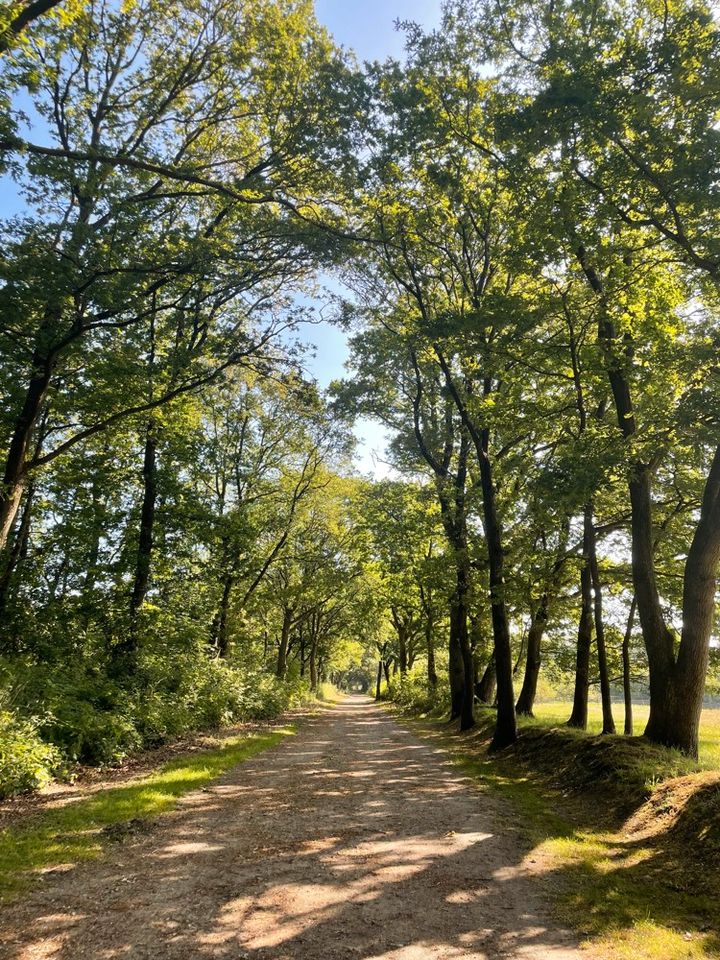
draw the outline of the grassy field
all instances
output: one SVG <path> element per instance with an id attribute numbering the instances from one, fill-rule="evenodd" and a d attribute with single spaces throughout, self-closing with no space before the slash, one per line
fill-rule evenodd
<path id="1" fill-rule="evenodd" d="M 705 769 L 720 769 L 720 709 L 705 709 L 702 716 L 700 734 L 700 765 Z M 535 713 L 537 722 L 544 725 L 561 725 L 565 724 L 573 706 L 569 701 L 554 701 L 545 703 L 536 704 Z M 647 705 L 637 705 L 633 707 L 634 723 L 634 731 L 636 735 L 642 734 L 647 720 L 649 709 Z M 602 725 L 600 703 L 591 703 L 589 707 L 589 719 L 588 730 L 592 733 L 600 733 Z M 613 712 L 618 732 L 622 734 L 624 713 L 622 704 L 613 704 Z"/>
<path id="2" fill-rule="evenodd" d="M 0 901 L 17 895 L 40 875 L 53 868 L 66 867 L 100 855 L 106 842 L 141 829 L 148 820 L 174 808 L 179 798 L 189 792 L 200 788 L 237 764 L 276 744 L 295 732 L 292 726 L 228 737 L 220 746 L 182 756 L 167 763 L 154 772 L 124 785 L 102 790 L 59 808 L 50 808 L 32 816 L 27 824 L 0 830 Z"/>

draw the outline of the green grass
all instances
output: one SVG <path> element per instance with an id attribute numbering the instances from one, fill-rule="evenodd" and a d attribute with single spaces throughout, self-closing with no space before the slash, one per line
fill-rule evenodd
<path id="1" fill-rule="evenodd" d="M 45 870 L 74 865 L 80 861 L 98 857 L 110 838 L 107 828 L 154 817 L 173 809 L 182 795 L 202 787 L 239 763 L 273 746 L 295 731 L 289 726 L 273 730 L 230 737 L 218 747 L 192 753 L 170 761 L 153 773 L 126 785 L 106 789 L 61 808 L 46 810 L 36 816 L 26 826 L 10 827 L 0 832 L 0 900 L 6 900 L 21 892 Z"/>
<path id="2" fill-rule="evenodd" d="M 705 769 L 720 769 L 720 709 L 704 709 L 701 720 L 699 755 L 700 765 Z M 542 725 L 564 725 L 573 707 L 570 701 L 554 701 L 535 705 L 535 716 Z M 598 702 L 589 704 L 588 731 L 592 733 L 600 733 L 602 726 L 601 706 Z M 635 705 L 633 709 L 635 735 L 641 735 L 647 721 L 649 709 L 647 705 Z M 618 732 L 623 732 L 623 704 L 613 704 L 613 712 Z"/>
<path id="3" fill-rule="evenodd" d="M 683 781 L 685 792 L 673 794 L 672 783 L 653 795 L 661 800 L 654 809 L 637 789 L 652 769 L 670 776 L 691 771 L 693 763 L 679 754 L 621 738 L 597 741 L 577 731 L 544 736 L 542 728 L 563 724 L 569 712 L 565 703 L 542 704 L 534 721 L 522 721 L 529 737 L 523 746 L 494 757 L 486 752 L 493 719 L 480 711 L 478 729 L 459 736 L 449 731 L 447 722 L 431 718 L 410 722 L 421 736 L 432 738 L 451 753 L 453 761 L 483 786 L 503 796 L 518 814 L 512 821 L 521 825 L 527 859 L 540 874 L 540 885 L 549 896 L 559 921 L 577 930 L 580 940 L 598 960 L 701 960 L 720 959 L 720 930 L 717 921 L 717 905 L 720 900 L 720 787 L 713 773 L 700 772 Z M 644 835 L 627 815 L 627 803 L 621 803 L 622 817 L 609 806 L 608 777 L 595 788 L 585 777 L 557 777 L 554 765 L 559 749 L 568 752 L 568 771 L 575 761 L 585 765 L 592 742 L 612 762 L 618 752 L 618 793 L 635 799 L 631 813 L 646 812 L 644 824 L 658 824 L 655 836 Z M 703 762 L 706 767 L 715 762 L 720 711 L 708 711 L 703 719 Z M 628 763 L 638 763 L 636 773 L 626 769 Z M 593 726 L 599 716 L 599 706 L 592 719 Z"/>

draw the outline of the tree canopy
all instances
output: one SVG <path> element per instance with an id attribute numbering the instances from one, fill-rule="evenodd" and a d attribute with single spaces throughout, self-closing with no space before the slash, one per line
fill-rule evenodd
<path id="1" fill-rule="evenodd" d="M 619 699 L 631 734 L 633 695 L 649 696 L 648 738 L 696 755 L 703 696 L 718 681 L 716 576 L 720 557 L 720 190 L 720 26 L 713 6 L 694 0 L 446 1 L 436 32 L 405 23 L 406 57 L 361 66 L 318 25 L 310 0 L 255 0 L 245 3 L 80 0 L 56 4 L 8 4 L 0 21 L 0 166 L 17 191 L 18 211 L 3 218 L 0 265 L 0 612 L 0 703 L 70 758 L 99 762 L 186 730 L 272 713 L 326 681 L 428 702 L 469 728 L 488 703 L 498 711 L 493 746 L 507 747 L 544 689 L 571 696 L 570 725 L 586 728 L 589 698 L 597 685 L 606 733 L 615 732 Z M 307 373 L 302 346 L 317 303 L 325 304 L 350 344 L 347 373 L 324 391 Z M 362 476 L 353 465 L 353 421 L 362 415 L 380 422 L 388 434 L 389 479 Z"/>

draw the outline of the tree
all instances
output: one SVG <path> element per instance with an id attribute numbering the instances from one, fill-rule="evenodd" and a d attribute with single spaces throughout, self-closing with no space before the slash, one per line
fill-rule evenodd
<path id="1" fill-rule="evenodd" d="M 7 9 L 3 11 L 0 21 L 0 55 L 6 53 L 17 42 L 19 37 L 31 23 L 60 4 L 61 0 L 32 0 L 32 2 L 27 2 L 8 4 Z"/>
<path id="2" fill-rule="evenodd" d="M 420 637 L 424 642 L 428 682 L 432 688 L 437 684 L 435 661 L 435 625 L 441 615 L 437 599 L 438 593 L 448 595 L 453 589 L 448 580 L 448 557 L 441 552 L 443 536 L 440 513 L 430 487 L 407 481 L 385 480 L 363 485 L 356 494 L 357 524 L 367 532 L 369 540 L 366 547 L 380 582 L 378 586 L 397 636 L 397 660 L 402 679 L 420 652 Z"/>
<path id="3" fill-rule="evenodd" d="M 107 4 L 91 4 L 61 33 L 44 38 L 38 70 L 35 58 L 27 58 L 26 71 L 39 73 L 35 105 L 56 145 L 32 144 L 9 135 L 0 145 L 7 157 L 26 159 L 23 183 L 28 206 L 39 212 L 12 223 L 2 291 L 2 335 L 10 350 L 3 365 L 9 384 L 6 459 L 0 501 L 0 550 L 5 547 L 29 476 L 74 446 L 119 420 L 155 409 L 215 378 L 226 367 L 256 359 L 284 323 L 266 307 L 278 290 L 298 281 L 320 250 L 328 257 L 328 240 L 294 208 L 330 184 L 328 160 L 343 133 L 338 124 L 324 126 L 319 115 L 331 73 L 339 83 L 339 60 L 305 6 L 261 4 L 241 12 L 211 5 L 200 13 L 179 1 L 171 9 L 148 0 L 120 13 Z M 135 348 L 148 349 L 151 323 L 179 327 L 186 360 L 173 381 L 150 399 L 131 390 Z M 120 375 L 128 388 L 107 407 L 96 402 Z M 47 429 L 60 438 L 51 448 L 36 428 L 50 409 L 52 420 Z M 83 389 L 78 397 L 62 388 L 81 367 Z M 254 336 L 248 319 L 265 310 L 266 320 Z"/>
<path id="4" fill-rule="evenodd" d="M 467 624 L 472 572 L 467 533 L 469 439 L 462 429 L 450 398 L 444 393 L 436 365 L 418 356 L 411 338 L 403 335 L 404 312 L 399 312 L 390 325 L 382 321 L 352 339 L 353 364 L 359 373 L 354 379 L 336 387 L 343 403 L 355 411 L 373 413 L 396 430 L 396 458 L 398 465 L 411 472 L 425 471 L 430 477 L 440 509 L 441 522 L 454 565 L 454 585 L 449 599 L 450 613 L 449 654 L 450 664 L 451 716 L 460 718 L 463 730 L 473 726 L 473 669 Z"/>
<path id="5" fill-rule="evenodd" d="M 717 434 L 704 417 L 695 436 L 706 451 L 703 504 L 687 553 L 681 638 L 677 646 L 665 616 L 654 569 L 652 480 L 676 423 L 685 423 L 684 409 L 710 389 L 706 339 L 683 319 L 679 301 L 664 314 L 665 326 L 645 322 L 637 297 L 627 295 L 629 277 L 672 275 L 678 255 L 686 266 L 679 282 L 690 282 L 683 301 L 701 295 L 716 271 L 712 244 L 702 239 L 714 215 L 713 172 L 707 162 L 714 142 L 715 59 L 711 55 L 720 34 L 709 10 L 698 3 L 681 4 L 671 11 L 650 4 L 635 2 L 582 8 L 574 3 L 539 7 L 521 3 L 501 6 L 469 3 L 448 8 L 448 25 L 458 25 L 453 37 L 473 71 L 472 90 L 494 92 L 485 98 L 495 122 L 476 133 L 462 126 L 464 140 L 480 160 L 507 174 L 512 190 L 546 220 L 541 259 L 552 271 L 578 270 L 596 299 L 597 341 L 627 457 L 632 518 L 633 580 L 650 667 L 652 707 L 647 736 L 695 753 L 714 602 L 714 580 L 720 555 Z M 674 417 L 656 423 L 641 419 L 639 406 L 666 377 L 662 364 L 640 370 L 636 358 L 686 337 L 697 352 L 689 389 L 677 392 Z M 456 103 L 449 97 L 448 124 L 457 122 Z M 494 79 L 480 76 L 489 60 L 494 62 Z M 704 303 L 708 321 L 714 312 L 706 293 Z M 666 434 L 663 443 L 652 447 L 659 433 Z"/>

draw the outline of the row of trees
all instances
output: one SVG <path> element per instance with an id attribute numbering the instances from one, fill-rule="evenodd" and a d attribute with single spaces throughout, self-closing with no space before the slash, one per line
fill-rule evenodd
<path id="1" fill-rule="evenodd" d="M 256 2 L 233 6 L 217 2 L 99 2 L 61 4 L 37 20 L 15 8 L 4 32 L 0 162 L 17 184 L 19 212 L 3 221 L 0 341 L 2 480 L 0 487 L 0 647 L 9 703 L 39 718 L 42 730 L 77 755 L 102 759 L 142 740 L 241 714 L 264 674 L 285 678 L 289 658 L 314 689 L 331 656 L 347 660 L 353 569 L 346 556 L 342 482 L 349 446 L 346 429 L 302 372 L 302 357 L 294 337 L 315 270 L 339 257 L 333 200 L 355 165 L 351 115 L 326 109 L 356 82 L 306 3 Z M 257 694 L 283 701 L 274 685 Z"/>
<path id="2" fill-rule="evenodd" d="M 610 687 L 622 675 L 631 730 L 631 682 L 647 672 L 651 704 L 648 737 L 694 753 L 717 607 L 714 582 L 720 555 L 720 464 L 718 394 L 718 24 L 699 2 L 447 0 L 441 30 L 428 34 L 407 23 L 407 61 L 357 67 L 318 26 L 307 0 L 257 0 L 232 9 L 216 1 L 116 4 L 94 0 L 8 20 L 1 50 L 6 117 L 0 129 L 0 163 L 19 185 L 23 208 L 4 222 L 0 316 L 4 477 L 0 492 L 0 640 L 15 692 L 41 663 L 98 673 L 124 690 L 166 684 L 179 651 L 194 666 L 221 662 L 250 675 L 273 672 L 281 686 L 299 672 L 312 681 L 378 655 L 377 686 L 392 666 L 403 678 L 422 655 L 431 691 L 449 685 L 451 716 L 472 727 L 476 699 L 497 699 L 496 747 L 515 740 L 517 713 L 532 713 L 543 655 L 555 676 L 574 662 L 573 726 L 586 726 L 589 685 L 599 681 L 606 732 L 614 730 Z M 319 270 L 336 271 L 349 293 L 338 318 L 351 333 L 351 374 L 333 387 L 332 404 L 302 377 L 302 358 L 293 338 Z M 392 434 L 390 457 L 402 481 L 372 484 L 350 475 L 347 420 L 358 413 L 378 418 Z"/>
<path id="3" fill-rule="evenodd" d="M 358 298 L 359 331 L 353 339 L 355 377 L 340 391 L 349 403 L 382 419 L 394 433 L 398 461 L 423 470 L 436 491 L 448 548 L 455 556 L 455 585 L 451 604 L 450 665 L 453 708 L 465 728 L 473 723 L 472 651 L 467 624 L 471 581 L 479 579 L 488 601 L 498 686 L 497 747 L 516 737 L 511 606 L 519 591 L 525 593 L 529 618 L 527 668 L 517 710 L 531 713 L 542 640 L 578 566 L 577 682 L 572 724 L 586 723 L 588 667 L 594 634 L 606 732 L 613 731 L 603 591 L 609 566 L 626 568 L 614 579 L 627 612 L 627 634 L 637 611 L 647 657 L 650 693 L 649 738 L 695 753 L 716 607 L 715 580 L 720 552 L 720 437 L 717 402 L 718 294 L 718 27 L 711 10 L 698 3 L 493 3 L 446 3 L 442 29 L 428 35 L 409 25 L 408 62 L 371 70 L 375 146 L 362 199 L 370 240 L 346 270 Z"/>

